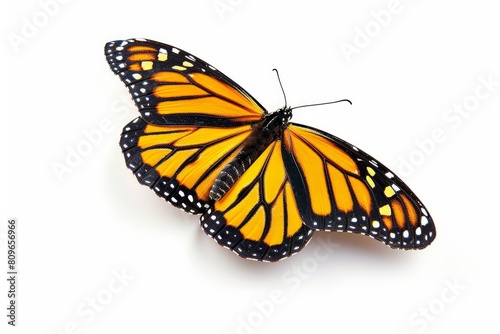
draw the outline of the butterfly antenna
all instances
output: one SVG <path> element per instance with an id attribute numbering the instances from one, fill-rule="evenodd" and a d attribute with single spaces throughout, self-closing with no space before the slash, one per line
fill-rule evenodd
<path id="1" fill-rule="evenodd" d="M 341 100 L 325 102 L 321 103 L 311 104 L 304 105 L 291 108 L 293 110 L 306 107 L 318 106 L 332 104 L 342 102 L 347 102 L 351 104 L 352 106 L 352 102 L 350 100 L 346 99 L 341 99 Z"/>
<path id="2" fill-rule="evenodd" d="M 285 92 L 281 82 L 278 70 L 275 68 L 272 70 L 275 71 L 281 88 L 284 98 L 285 102 L 285 108 L 288 104 L 287 103 L 287 100 Z"/>

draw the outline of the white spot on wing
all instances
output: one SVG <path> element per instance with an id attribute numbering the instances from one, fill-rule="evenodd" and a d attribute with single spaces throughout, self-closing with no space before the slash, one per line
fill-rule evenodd
<path id="1" fill-rule="evenodd" d="M 428 219 L 424 216 L 422 216 L 421 219 L 421 224 L 422 226 L 426 226 L 428 223 Z"/>

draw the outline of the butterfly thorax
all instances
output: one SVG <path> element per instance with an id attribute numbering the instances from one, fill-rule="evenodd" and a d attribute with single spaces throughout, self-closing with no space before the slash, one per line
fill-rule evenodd
<path id="1" fill-rule="evenodd" d="M 218 200 L 224 196 L 240 177 L 250 166 L 265 150 L 272 142 L 278 140 L 282 135 L 284 129 L 288 126 L 288 122 L 292 116 L 292 112 L 290 107 L 284 107 L 271 114 L 266 114 L 260 122 L 256 123 L 253 127 L 252 133 L 235 158 L 230 162 L 226 166 L 220 173 L 213 185 L 210 191 L 210 198 L 213 200 Z"/>

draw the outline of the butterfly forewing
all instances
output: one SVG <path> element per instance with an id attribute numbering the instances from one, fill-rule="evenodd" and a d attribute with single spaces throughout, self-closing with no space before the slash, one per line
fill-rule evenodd
<path id="1" fill-rule="evenodd" d="M 433 222 L 428 212 L 420 201 L 404 183 L 386 167 L 356 147 L 336 137 L 316 129 L 292 123 L 284 133 L 284 150 L 283 159 L 295 193 L 301 214 L 306 225 L 317 230 L 343 231 L 366 234 L 395 248 L 425 248 L 435 237 L 435 230 Z"/>
<path id="2" fill-rule="evenodd" d="M 207 63 L 178 48 L 168 45 L 148 40 L 133 39 L 125 41 L 115 41 L 107 43 L 105 47 L 106 58 L 111 68 L 127 86 L 144 120 L 149 123 L 161 125 L 174 124 L 225 127 L 260 121 L 265 111 L 263 107 L 242 88 L 226 76 Z"/>
<path id="3" fill-rule="evenodd" d="M 210 201 L 208 195 L 210 189 L 222 169 L 241 149 L 241 144 L 251 135 L 251 124 L 261 121 L 265 111 L 246 91 L 212 66 L 182 50 L 172 46 L 148 40 L 131 39 L 124 41 L 115 41 L 107 43 L 105 47 L 105 54 L 112 71 L 116 73 L 128 88 L 142 116 L 131 122 L 124 128 L 120 144 L 128 167 L 133 171 L 140 183 L 146 185 L 172 204 L 191 213 L 201 213 L 206 211 Z"/>

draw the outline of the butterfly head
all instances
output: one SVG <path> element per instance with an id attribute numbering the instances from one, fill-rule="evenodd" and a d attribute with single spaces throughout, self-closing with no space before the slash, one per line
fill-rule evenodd
<path id="1" fill-rule="evenodd" d="M 278 110 L 277 109 L 277 114 L 279 114 L 279 117 L 282 125 L 285 125 L 291 120 L 292 116 L 292 108 L 287 106 L 286 106 L 282 108 Z"/>
<path id="2" fill-rule="evenodd" d="M 267 145 L 273 140 L 275 140 L 280 137 L 284 129 L 288 127 L 288 123 L 292 116 L 292 109 L 286 106 L 274 112 L 265 115 L 263 121 L 259 127 L 259 137 L 265 137 L 265 133 L 269 135 Z M 261 139 L 262 142 L 266 142 L 266 140 Z"/>

